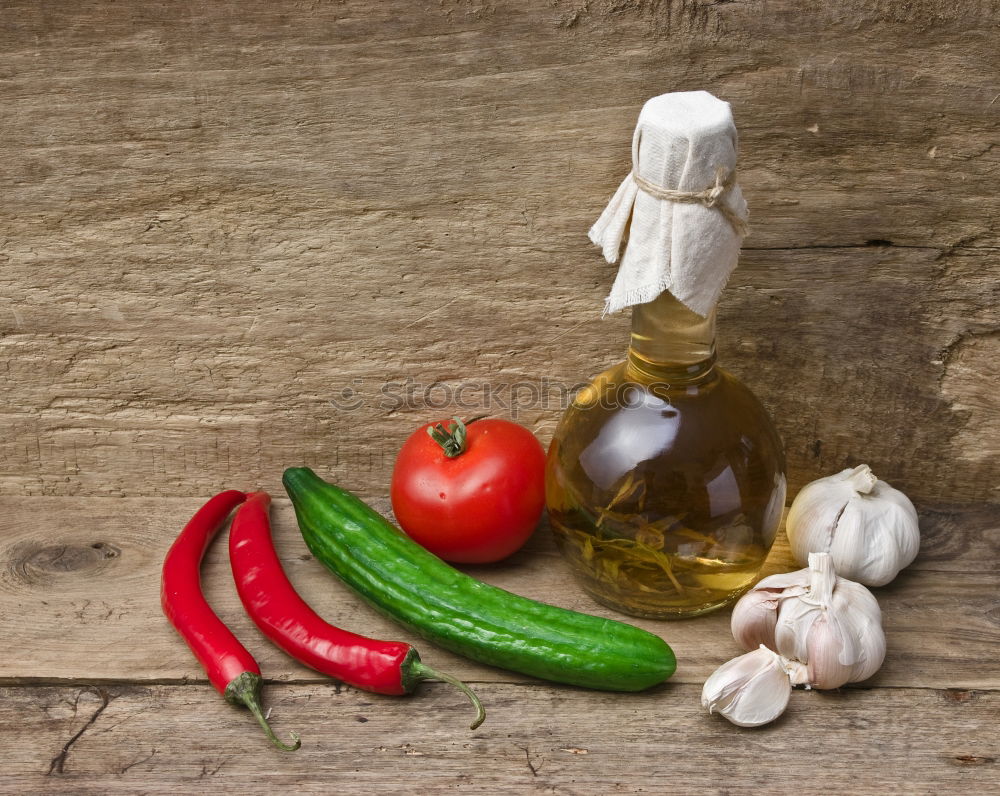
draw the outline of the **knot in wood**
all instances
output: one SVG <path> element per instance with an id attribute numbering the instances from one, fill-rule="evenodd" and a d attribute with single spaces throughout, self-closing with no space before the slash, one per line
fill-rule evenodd
<path id="1" fill-rule="evenodd" d="M 92 544 L 58 544 L 42 546 L 35 544 L 27 544 L 21 545 L 12 550 L 9 568 L 18 580 L 28 584 L 40 582 L 65 574 L 84 572 L 95 572 L 103 569 L 110 560 L 118 558 L 121 554 L 121 550 L 113 545 L 103 542 L 96 542 Z"/>

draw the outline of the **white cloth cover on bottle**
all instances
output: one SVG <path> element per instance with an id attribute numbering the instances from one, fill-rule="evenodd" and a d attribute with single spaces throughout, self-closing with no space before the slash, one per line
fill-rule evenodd
<path id="1" fill-rule="evenodd" d="M 738 137 L 729 104 L 704 91 L 670 93 L 651 98 L 642 108 L 634 134 L 632 148 L 633 171 L 624 180 L 589 233 L 590 240 L 601 248 L 608 263 L 616 263 L 624 240 L 625 250 L 614 285 L 605 305 L 605 314 L 653 300 L 666 289 L 697 314 L 707 317 L 736 265 L 749 212 L 734 176 L 738 157 Z M 674 200 L 655 197 L 648 190 L 663 193 L 683 192 L 691 195 Z M 634 174 L 648 187 L 640 189 Z"/>

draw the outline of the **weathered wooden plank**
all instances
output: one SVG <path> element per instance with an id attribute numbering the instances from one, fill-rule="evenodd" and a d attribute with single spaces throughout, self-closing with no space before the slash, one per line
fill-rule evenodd
<path id="1" fill-rule="evenodd" d="M 349 487 L 369 495 L 386 494 L 395 452 L 413 428 L 432 416 L 489 411 L 523 421 L 547 442 L 575 384 L 625 355 L 627 317 L 598 321 L 598 309 L 611 274 L 589 259 L 554 269 L 551 254 L 529 253 L 492 280 L 485 265 L 477 267 L 470 282 L 494 287 L 452 293 L 457 264 L 423 272 L 409 265 L 383 271 L 370 262 L 329 287 L 305 265 L 275 265 L 237 282 L 206 288 L 198 283 L 199 269 L 135 271 L 26 266 L 17 288 L 25 330 L 0 338 L 12 394 L 0 413 L 7 430 L 0 442 L 0 492 L 28 494 L 191 494 L 246 482 L 275 485 L 284 465 L 306 463 L 323 466 Z M 1000 495 L 1000 457 L 992 456 L 999 433 L 1000 394 L 990 388 L 1000 357 L 1000 281 L 991 273 L 992 254 L 963 252 L 945 257 L 933 249 L 877 248 L 748 252 L 724 299 L 720 321 L 720 360 L 746 380 L 770 408 L 787 443 L 791 493 L 809 480 L 866 460 L 888 481 L 923 500 L 996 501 Z M 544 270 L 550 286 L 534 288 Z"/>
<path id="2" fill-rule="evenodd" d="M 164 552 L 201 499 L 6 498 L 0 522 L 0 635 L 5 641 L 5 654 L 0 657 L 0 680 L 7 682 L 204 681 L 204 673 L 159 612 L 159 570 Z M 992 510 L 937 509 L 924 512 L 924 551 L 913 567 L 877 594 L 882 605 L 890 652 L 873 685 L 978 688 L 1000 688 L 995 652 L 1000 636 L 999 578 L 995 571 L 998 519 Z M 399 638 L 415 643 L 432 665 L 473 681 L 525 682 L 523 676 L 475 664 L 441 650 L 405 632 L 364 605 L 308 555 L 287 500 L 278 499 L 273 512 L 275 537 L 286 569 L 303 596 L 334 624 L 376 637 Z M 570 577 L 545 528 L 534 537 L 527 548 L 505 564 L 469 570 L 478 577 L 528 597 L 603 616 L 623 617 L 592 602 Z M 205 589 L 217 611 L 256 655 L 268 679 L 321 683 L 325 678 L 293 662 L 264 639 L 244 614 L 231 581 L 224 544 L 214 546 L 204 570 Z M 677 682 L 700 684 L 717 665 L 740 652 L 728 628 L 728 611 L 691 621 L 673 622 L 630 620 L 668 639 L 678 656 Z M 767 572 L 795 569 L 782 539 L 769 561 Z"/>
<path id="3" fill-rule="evenodd" d="M 768 792 L 996 792 L 996 691 L 909 690 L 908 686 L 996 689 L 1000 428 L 998 278 L 997 3 L 741 2 L 518 2 L 113 4 L 0 2 L 0 227 L 0 360 L 5 386 L 0 445 L 0 682 L 0 753 L 10 792 L 320 791 L 354 789 L 513 792 L 716 791 L 755 786 Z M 498 414 L 514 414 L 548 440 L 568 388 L 621 355 L 626 319 L 594 320 L 611 277 L 582 235 L 626 169 L 628 137 L 641 101 L 661 91 L 705 87 L 733 102 L 743 139 L 742 177 L 756 229 L 721 310 L 721 360 L 749 381 L 773 411 L 788 445 L 791 487 L 862 459 L 921 501 L 925 548 L 913 568 L 880 594 L 891 651 L 871 690 L 796 695 L 787 719 L 758 733 L 741 732 L 700 712 L 697 687 L 712 668 L 736 652 L 723 614 L 683 623 L 639 622 L 670 639 L 682 663 L 673 684 L 644 695 L 619 696 L 532 684 L 421 645 L 427 659 L 478 684 L 492 717 L 475 735 L 463 730 L 469 709 L 451 688 L 430 684 L 412 701 L 340 690 L 284 658 L 247 625 L 218 546 L 205 569 L 209 595 L 277 681 L 267 692 L 280 730 L 300 729 L 308 745 L 295 757 L 274 757 L 246 716 L 221 703 L 157 608 L 159 561 L 200 496 L 224 486 L 263 486 L 276 493 L 282 467 L 306 462 L 367 495 L 384 494 L 395 450 L 416 423 L 454 407 L 431 406 L 443 387 L 399 408 L 377 402 L 384 384 L 471 384 L 472 411 L 492 389 Z M 274 511 L 282 557 L 301 592 L 334 622 L 376 635 L 408 637 L 354 599 L 305 554 L 286 501 Z M 545 534 L 510 563 L 475 573 L 517 592 L 606 616 L 570 580 Z M 331 405 L 348 387 L 365 402 L 353 412 Z M 43 495 L 146 495 L 139 499 L 33 497 Z M 782 544 L 768 566 L 790 567 Z"/>
<path id="4" fill-rule="evenodd" d="M 453 213 L 455 202 L 472 202 L 454 219 L 456 231 L 484 205 L 501 223 L 477 223 L 461 236 L 474 248 L 480 233 L 533 247 L 553 236 L 575 235 L 592 214 L 580 197 L 607 195 L 620 174 L 637 105 L 661 91 L 709 86 L 735 103 L 743 133 L 746 179 L 761 227 L 757 245 L 845 244 L 880 238 L 921 245 L 969 240 L 992 246 L 1000 240 L 990 218 L 997 170 L 994 36 L 1000 12 L 995 2 L 980 2 L 976 12 L 962 13 L 941 0 L 915 3 L 912 16 L 850 0 L 818 13 L 800 3 L 613 2 L 385 4 L 379 9 L 356 2 L 277 8 L 265 3 L 184 4 L 168 14 L 137 6 L 124 16 L 105 3 L 9 4 L 2 36 L 5 98 L 14 121 L 5 142 L 13 152 L 19 217 L 48 224 L 35 213 L 50 206 L 53 178 L 67 195 L 87 200 L 86 225 L 134 226 L 120 212 L 142 214 L 144 228 L 162 210 L 185 227 L 199 211 L 219 213 L 239 238 L 271 226 L 244 222 L 248 203 L 262 200 L 277 219 L 304 211 L 320 223 L 353 209 Z"/>
<path id="5" fill-rule="evenodd" d="M 929 0 L 898 8 L 846 0 L 821 8 L 799 3 L 601 2 L 503 3 L 173 4 L 169 13 L 144 4 L 6 2 L 0 23 L 0 102 L 4 107 L 0 220 L 0 355 L 7 388 L 0 445 L 0 494 L 186 494 L 240 480 L 273 481 L 282 465 L 304 461 L 335 467 L 340 480 L 370 495 L 384 494 L 393 456 L 405 434 L 434 409 L 372 407 L 345 414 L 328 403 L 347 387 L 375 397 L 386 382 L 489 384 L 496 393 L 526 381 L 520 400 L 545 377 L 560 392 L 621 355 L 625 319 L 599 324 L 595 316 L 612 278 L 583 234 L 624 172 L 632 124 L 642 100 L 663 90 L 706 87 L 733 101 L 742 132 L 744 178 L 756 231 L 722 309 L 722 360 L 750 382 L 772 409 L 789 446 L 791 486 L 863 459 L 919 498 L 997 501 L 998 394 L 989 388 L 1000 362 L 995 248 L 998 244 L 996 2 L 957 5 Z M 552 402 L 517 413 L 547 440 L 560 411 Z M 856 248 L 871 240 L 922 248 Z"/>
<path id="6" fill-rule="evenodd" d="M 265 693 L 279 736 L 297 730 L 304 745 L 292 758 L 270 747 L 246 712 L 226 705 L 208 686 L 76 688 L 11 687 L 0 689 L 0 753 L 4 760 L 4 787 L 19 793 L 205 792 L 272 793 L 276 791 L 413 793 L 417 782 L 421 794 L 460 790 L 493 793 L 723 793 L 752 788 L 775 794 L 879 793 L 996 793 L 1000 696 L 994 692 L 888 689 L 793 693 L 788 711 L 777 723 L 755 730 L 740 730 L 700 708 L 698 686 L 678 685 L 639 695 L 602 694 L 573 689 L 486 684 L 479 687 L 489 719 L 475 732 L 467 731 L 468 707 L 447 685 L 425 685 L 411 698 L 382 697 L 320 685 L 271 687 Z"/>

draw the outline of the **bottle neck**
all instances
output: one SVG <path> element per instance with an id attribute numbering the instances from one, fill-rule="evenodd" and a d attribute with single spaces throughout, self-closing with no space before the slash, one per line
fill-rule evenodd
<path id="1" fill-rule="evenodd" d="M 664 291 L 653 301 L 633 307 L 631 335 L 627 364 L 628 378 L 641 383 L 660 381 L 673 385 L 701 381 L 711 373 L 715 362 L 715 308 L 704 318 L 686 307 L 668 291 Z"/>

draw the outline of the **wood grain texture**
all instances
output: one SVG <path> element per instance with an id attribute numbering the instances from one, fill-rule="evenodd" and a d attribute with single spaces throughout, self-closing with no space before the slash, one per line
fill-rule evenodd
<path id="1" fill-rule="evenodd" d="M 699 686 L 675 685 L 635 696 L 495 684 L 478 687 L 490 715 L 474 734 L 467 729 L 468 706 L 444 684 L 426 684 L 411 698 L 373 697 L 362 692 L 319 685 L 289 685 L 268 688 L 265 697 L 280 736 L 293 729 L 302 735 L 303 747 L 291 757 L 270 747 L 246 711 L 224 704 L 208 686 L 119 686 L 106 688 L 0 688 L 0 723 L 18 725 L 33 743 L 13 743 L 13 733 L 0 736 L 6 786 L 19 793 L 202 793 L 206 792 L 273 793 L 278 789 L 299 793 L 370 792 L 397 794 L 450 792 L 591 794 L 680 792 L 722 794 L 750 788 L 771 794 L 880 793 L 997 793 L 999 696 L 994 692 L 887 689 L 794 693 L 788 711 L 777 723 L 755 730 L 739 730 L 699 707 Z"/>
<path id="2" fill-rule="evenodd" d="M 200 501 L 179 499 L 9 498 L 0 521 L 0 631 L 8 646 L 0 661 L 0 683 L 206 681 L 203 671 L 163 617 L 159 605 L 159 572 L 164 553 Z M 887 587 L 876 590 L 883 610 L 889 650 L 884 666 L 868 686 L 1000 689 L 995 653 L 1000 639 L 1000 579 L 995 570 L 1000 526 L 992 509 L 941 509 L 923 513 L 924 549 L 914 565 Z M 317 611 L 334 624 L 378 638 L 400 638 L 416 645 L 430 665 L 473 682 L 523 683 L 531 678 L 474 663 L 439 649 L 400 628 L 365 605 L 309 555 L 287 500 L 277 500 L 271 515 L 280 556 L 295 586 Z M 467 569 L 476 576 L 518 594 L 588 613 L 622 619 L 622 615 L 596 604 L 573 581 L 546 528 L 541 528 L 524 550 L 503 565 Z M 674 682 L 700 684 L 719 665 L 740 652 L 729 631 L 729 610 L 692 621 L 627 620 L 662 636 L 673 646 L 679 662 Z M 267 678 L 278 681 L 325 682 L 326 678 L 295 663 L 265 640 L 245 615 L 234 590 L 224 543 L 212 548 L 204 570 L 205 591 L 217 612 L 256 655 Z M 766 573 L 796 569 L 782 535 L 768 562 Z M 386 500 L 374 505 L 387 513 Z"/>
<path id="3" fill-rule="evenodd" d="M 513 0 L 125 2 L 0 0 L 0 583 L 0 790 L 13 793 L 410 792 L 563 793 L 997 793 L 1000 467 L 1000 198 L 998 0 L 806 3 L 801 0 Z M 547 442 L 574 385 L 622 357 L 628 317 L 597 320 L 613 276 L 584 235 L 626 171 L 631 132 L 641 103 L 658 92 L 705 88 L 732 102 L 742 137 L 741 178 L 755 229 L 720 307 L 720 360 L 762 396 L 787 444 L 790 488 L 862 460 L 918 501 L 924 546 L 915 565 L 879 594 L 890 654 L 872 682 L 831 694 L 796 692 L 785 718 L 759 731 L 740 731 L 699 708 L 699 685 L 715 666 L 737 653 L 725 612 L 684 623 L 637 622 L 667 637 L 681 662 L 672 683 L 643 695 L 610 695 L 541 684 L 419 644 L 429 662 L 473 682 L 491 713 L 485 726 L 468 733 L 468 705 L 451 687 L 427 683 L 413 699 L 380 698 L 340 687 L 289 661 L 260 636 L 240 609 L 220 545 L 204 569 L 209 599 L 260 658 L 278 731 L 300 730 L 306 746 L 293 757 L 272 751 L 246 713 L 224 705 L 158 609 L 159 566 L 170 542 L 204 497 L 221 488 L 265 488 L 278 496 L 282 468 L 305 463 L 388 509 L 384 497 L 396 449 L 428 417 L 485 410 L 521 420 Z M 352 596 L 307 555 L 286 500 L 273 509 L 279 549 L 293 582 L 326 618 L 355 630 L 413 641 Z M 609 617 L 573 584 L 544 529 L 511 561 L 473 574 L 525 595 Z M 793 567 L 781 541 L 767 571 Z"/>
<path id="4" fill-rule="evenodd" d="M 244 481 L 272 485 L 286 464 L 319 464 L 365 495 L 384 495 L 395 450 L 418 421 L 458 409 L 435 384 L 466 385 L 466 402 L 516 416 L 548 440 L 568 389 L 623 355 L 627 319 L 597 320 L 613 275 L 583 234 L 626 171 L 631 131 L 641 102 L 660 91 L 707 87 L 733 103 L 742 138 L 742 181 L 752 207 L 754 232 L 721 309 L 721 361 L 748 381 L 773 412 L 788 446 L 791 488 L 860 460 L 919 499 L 1000 501 L 999 398 L 992 386 L 1000 368 L 998 289 L 998 2 L 832 3 L 593 0 L 589 2 L 203 3 L 6 2 L 0 19 L 0 191 L 0 357 L 7 398 L 0 410 L 0 495 L 187 495 Z M 329 403 L 347 389 L 360 393 L 365 405 L 348 412 Z M 379 399 L 408 385 L 417 395 L 407 406 Z"/>

